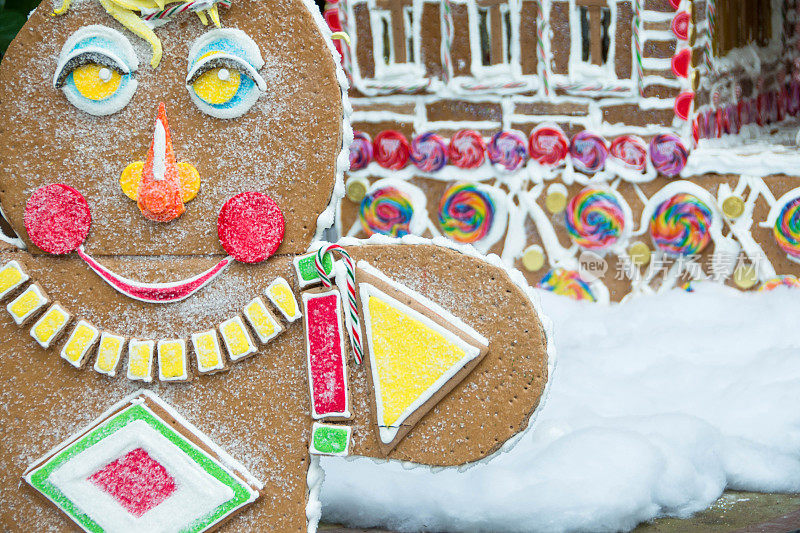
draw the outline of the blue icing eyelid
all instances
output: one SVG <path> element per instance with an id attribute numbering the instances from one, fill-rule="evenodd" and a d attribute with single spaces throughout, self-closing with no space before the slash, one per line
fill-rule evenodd
<path id="1" fill-rule="evenodd" d="M 198 52 L 195 57 L 191 59 L 191 64 L 194 65 L 199 59 L 209 52 L 222 52 L 237 56 L 239 58 L 243 61 L 251 65 L 254 69 L 259 70 L 248 59 L 248 55 L 244 48 L 234 40 L 227 38 L 221 38 L 203 46 Z"/>
<path id="2" fill-rule="evenodd" d="M 102 49 L 113 55 L 123 62 L 128 69 L 132 71 L 136 69 L 126 61 L 126 51 L 121 49 L 118 43 L 115 42 L 101 36 L 91 36 L 82 40 L 74 45 L 69 52 L 70 54 L 73 52 L 93 47 Z"/>

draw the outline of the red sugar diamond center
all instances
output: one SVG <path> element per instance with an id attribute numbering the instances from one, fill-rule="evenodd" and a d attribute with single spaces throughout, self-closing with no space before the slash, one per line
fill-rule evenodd
<path id="1" fill-rule="evenodd" d="M 155 460 L 142 448 L 136 448 L 120 458 L 110 463 L 100 470 L 90 476 L 88 480 L 109 494 L 130 513 L 138 518 L 164 501 L 176 490 L 176 484 L 174 479 L 160 463 Z"/>

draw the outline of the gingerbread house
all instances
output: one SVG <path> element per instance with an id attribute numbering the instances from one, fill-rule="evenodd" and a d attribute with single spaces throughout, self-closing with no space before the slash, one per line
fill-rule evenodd
<path id="1" fill-rule="evenodd" d="M 355 133 L 345 199 L 339 209 L 338 228 L 344 236 L 438 234 L 500 255 L 506 263 L 522 268 L 531 283 L 575 298 L 605 301 L 709 281 L 747 290 L 797 284 L 800 237 L 799 157 L 795 141 L 800 100 L 800 3 L 794 0 L 341 0 L 327 4 L 326 19 L 333 30 L 346 32 L 350 43 L 338 42 L 350 88 Z"/>

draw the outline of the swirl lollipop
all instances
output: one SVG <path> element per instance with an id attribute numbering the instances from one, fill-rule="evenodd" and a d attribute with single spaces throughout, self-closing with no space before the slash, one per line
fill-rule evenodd
<path id="1" fill-rule="evenodd" d="M 354 138 L 350 148 L 349 158 L 350 160 L 350 171 L 356 171 L 366 168 L 372 159 L 373 153 L 373 149 L 372 142 L 368 134 L 360 131 L 354 131 Z"/>
<path id="2" fill-rule="evenodd" d="M 463 183 L 458 183 L 449 187 L 440 199 L 438 210 L 439 222 L 445 235 L 458 242 L 465 243 L 474 243 L 485 238 L 491 229 L 495 213 L 495 207 L 491 196 L 473 184 Z"/>
<path id="3" fill-rule="evenodd" d="M 774 290 L 780 287 L 800 288 L 800 279 L 791 275 L 785 275 L 783 276 L 779 276 L 766 281 L 759 287 L 758 292 L 766 292 Z"/>
<path id="4" fill-rule="evenodd" d="M 561 128 L 555 125 L 541 125 L 534 129 L 530 136 L 529 145 L 529 156 L 543 166 L 556 166 L 562 163 L 565 159 L 569 152 L 569 141 Z"/>
<path id="5" fill-rule="evenodd" d="M 781 249 L 788 254 L 791 258 L 800 259 L 800 197 L 787 203 L 781 210 L 776 220 L 773 229 L 774 236 Z"/>
<path id="6" fill-rule="evenodd" d="M 537 285 L 538 288 L 563 296 L 569 297 L 575 300 L 595 302 L 597 300 L 589 284 L 581 278 L 579 272 L 557 268 L 548 272 Z"/>
<path id="7" fill-rule="evenodd" d="M 583 172 L 590 173 L 595 173 L 603 168 L 608 154 L 608 149 L 605 140 L 600 136 L 585 130 L 573 136 L 570 146 L 570 154 L 575 168 Z"/>
<path id="8" fill-rule="evenodd" d="M 640 137 L 636 136 L 623 135 L 615 139 L 611 144 L 609 149 L 609 153 L 612 159 L 627 168 L 643 172 L 645 171 L 647 164 L 647 149 L 645 143 Z"/>
<path id="9" fill-rule="evenodd" d="M 596 250 L 605 249 L 617 242 L 622 235 L 625 228 L 626 218 L 623 208 L 615 195 L 607 190 L 586 187 L 570 201 L 565 214 L 566 229 L 573 242 L 585 249 Z"/>
<path id="10" fill-rule="evenodd" d="M 447 163 L 447 146 L 442 138 L 438 135 L 434 133 L 425 133 L 418 136 L 412 141 L 410 157 L 414 165 L 423 172 L 436 172 L 442 169 Z"/>
<path id="11" fill-rule="evenodd" d="M 711 238 L 710 231 L 712 220 L 712 210 L 696 196 L 686 193 L 679 193 L 658 205 L 651 218 L 650 225 L 650 236 L 657 247 L 669 255 L 674 256 L 686 256 L 700 253 L 709 243 Z"/>
<path id="12" fill-rule="evenodd" d="M 656 136 L 651 140 L 650 147 L 650 157 L 655 169 L 662 174 L 672 177 L 678 175 L 682 171 L 686 164 L 688 157 L 688 153 L 680 138 L 672 134 L 661 134 Z"/>
<path id="13" fill-rule="evenodd" d="M 395 187 L 389 186 L 376 189 L 365 196 L 361 202 L 359 216 L 365 233 L 370 236 L 376 233 L 396 237 L 400 237 L 410 233 L 410 226 L 414 212 L 413 205 L 411 199 L 407 194 Z"/>
<path id="14" fill-rule="evenodd" d="M 472 130 L 460 130 L 454 134 L 450 141 L 448 152 L 449 159 L 452 164 L 460 168 L 473 169 L 478 167 L 483 164 L 486 150 L 486 145 L 482 137 L 476 132 Z"/>
<path id="15" fill-rule="evenodd" d="M 526 148 L 526 140 L 521 133 L 513 131 L 503 131 L 498 133 L 493 136 L 488 146 L 488 153 L 490 161 L 494 164 L 500 166 L 507 171 L 514 171 L 521 167 L 524 163 L 527 155 Z"/>
<path id="16" fill-rule="evenodd" d="M 408 141 L 402 133 L 392 130 L 380 132 L 376 137 L 373 144 L 375 161 L 382 167 L 392 170 L 400 170 L 406 167 L 409 161 L 410 155 L 410 147 Z"/>

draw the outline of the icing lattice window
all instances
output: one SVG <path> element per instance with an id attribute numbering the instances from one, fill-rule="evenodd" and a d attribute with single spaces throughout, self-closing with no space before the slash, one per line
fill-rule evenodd
<path id="1" fill-rule="evenodd" d="M 377 8 L 371 11 L 371 20 L 373 31 L 373 45 L 375 52 L 375 67 L 376 77 L 394 76 L 407 74 L 417 66 L 419 53 L 418 49 L 418 16 L 412 0 L 379 0 L 375 3 Z"/>
<path id="2" fill-rule="evenodd" d="M 610 31 L 611 21 L 611 13 L 605 0 L 576 0 L 580 19 L 581 39 L 581 61 L 595 65 L 605 65 L 608 61 L 611 39 Z"/>
<path id="3" fill-rule="evenodd" d="M 480 0 L 478 4 L 478 28 L 480 43 L 480 54 L 482 66 L 487 66 L 511 63 L 511 49 L 510 42 L 512 31 L 511 15 L 507 4 L 498 0 Z"/>
<path id="4" fill-rule="evenodd" d="M 768 46 L 773 36 L 773 26 L 772 22 L 773 8 L 773 0 L 716 0 L 716 22 L 714 30 L 713 45 L 715 56 L 720 57 L 724 56 L 733 49 L 740 48 L 753 44 L 762 47 Z"/>

